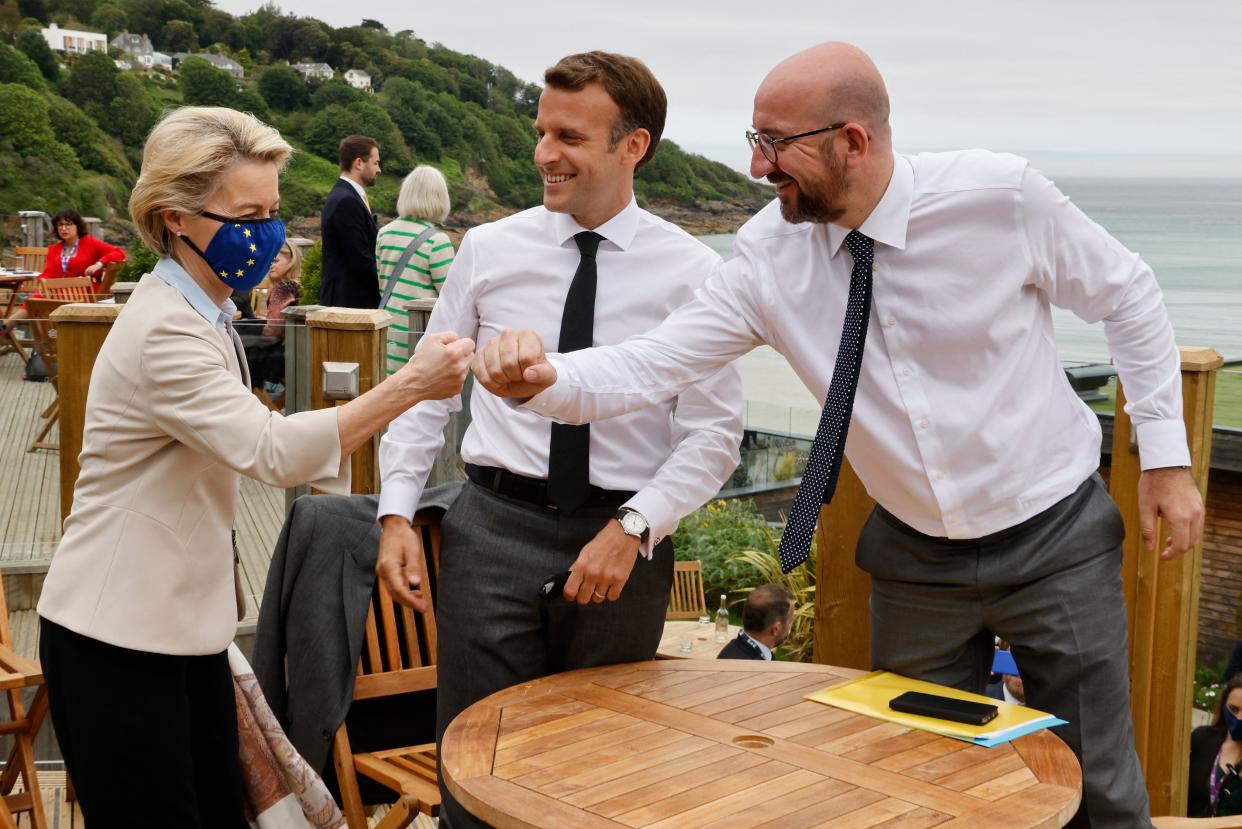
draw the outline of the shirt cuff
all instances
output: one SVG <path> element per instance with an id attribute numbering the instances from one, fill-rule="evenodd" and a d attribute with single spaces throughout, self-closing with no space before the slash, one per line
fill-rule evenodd
<path id="1" fill-rule="evenodd" d="M 574 392 L 567 381 L 565 368 L 563 362 L 556 355 L 548 355 L 548 361 L 557 372 L 557 380 L 553 385 L 536 395 L 524 401 L 514 401 L 517 405 L 535 412 L 543 416 L 555 419 L 558 412 L 574 398 Z"/>
<path id="2" fill-rule="evenodd" d="M 1181 419 L 1148 421 L 1134 425 L 1140 454 L 1140 465 L 1142 470 L 1170 467 L 1189 466 L 1191 462 L 1187 441 L 1185 426 Z"/>
<path id="3" fill-rule="evenodd" d="M 640 513 L 648 521 L 649 531 L 647 540 L 640 544 L 639 552 L 646 559 L 652 559 L 654 547 L 666 537 L 676 531 L 678 520 L 670 509 L 667 498 L 657 490 L 650 486 L 640 491 L 623 505 Z"/>
<path id="4" fill-rule="evenodd" d="M 398 478 L 382 482 L 378 503 L 377 520 L 381 519 L 388 515 L 399 515 L 411 522 L 421 493 L 420 487 L 409 481 Z"/>

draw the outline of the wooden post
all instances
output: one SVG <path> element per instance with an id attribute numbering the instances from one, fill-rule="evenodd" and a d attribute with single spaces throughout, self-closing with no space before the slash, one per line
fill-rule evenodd
<path id="1" fill-rule="evenodd" d="M 82 446 L 87 393 L 94 362 L 105 339 L 121 310 L 121 306 L 106 304 L 69 304 L 57 309 L 49 316 L 57 332 L 57 356 L 59 371 L 57 395 L 59 400 L 60 507 L 62 523 L 72 508 L 73 490 L 80 470 L 78 461 Z"/>
<path id="2" fill-rule="evenodd" d="M 359 395 L 364 394 L 385 378 L 385 340 L 390 318 L 387 312 L 381 310 L 326 308 L 309 313 L 306 320 L 310 335 L 310 374 L 311 410 L 335 406 L 337 402 L 324 399 L 319 367 L 326 361 L 358 363 L 359 369 Z M 380 438 L 376 434 L 352 455 L 352 491 L 358 495 L 379 492 L 378 444 Z"/>
<path id="3" fill-rule="evenodd" d="M 843 461 L 832 503 L 822 508 L 816 535 L 816 604 L 813 659 L 819 663 L 864 670 L 871 668 L 869 599 L 871 591 L 870 576 L 855 565 L 855 550 L 860 533 L 875 504 L 864 488 L 848 461 Z"/>
<path id="4" fill-rule="evenodd" d="M 462 410 L 450 416 L 443 433 L 444 442 L 433 463 L 425 487 L 429 488 L 441 484 L 465 479 L 464 467 L 460 458 L 460 440 L 469 421 L 469 402 L 473 375 L 467 375 L 466 382 L 461 396 Z M 407 353 L 412 353 L 425 332 L 436 300 L 432 298 L 409 300 L 405 304 L 408 320 L 407 330 L 403 332 L 407 345 Z"/>
<path id="5" fill-rule="evenodd" d="M 1121 511 L 1126 527 L 1122 576 L 1126 599 L 1130 652 L 1131 702 L 1137 752 L 1146 778 L 1153 815 L 1185 815 L 1186 807 L 1189 744 L 1198 617 L 1199 577 L 1202 560 L 1202 541 L 1188 554 L 1168 562 L 1159 562 L 1158 553 L 1143 549 L 1138 510 L 1139 456 L 1131 438 L 1132 424 L 1124 409 L 1124 391 L 1118 381 L 1109 490 Z M 1181 362 L 1184 417 L 1191 454 L 1191 471 L 1205 500 L 1210 467 L 1213 409 L 1216 373 L 1223 360 L 1212 348 L 1181 348 Z M 1165 543 L 1167 528 L 1161 520 L 1158 530 L 1157 552 Z"/>
<path id="6" fill-rule="evenodd" d="M 311 388 L 312 380 L 309 330 L 306 325 L 306 317 L 324 306 L 314 305 L 298 306 L 288 306 L 283 312 L 285 319 L 285 381 L 286 387 L 284 413 L 289 414 L 311 410 Z M 287 513 L 296 498 L 311 492 L 308 484 L 285 489 L 285 508 Z"/>

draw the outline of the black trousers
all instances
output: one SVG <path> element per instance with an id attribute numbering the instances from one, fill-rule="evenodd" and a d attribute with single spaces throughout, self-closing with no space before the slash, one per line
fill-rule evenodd
<path id="1" fill-rule="evenodd" d="M 85 637 L 43 618 L 41 625 L 40 655 L 49 695 L 49 708 L 56 735 L 83 814 L 90 829 L 176 827 L 180 829 L 244 829 L 242 776 L 240 771 L 235 696 L 226 652 L 204 656 L 171 656 L 122 648 Z"/>
<path id="2" fill-rule="evenodd" d="M 500 496 L 468 482 L 442 521 L 439 590 L 436 607 L 438 632 L 437 743 L 453 718 L 470 705 L 495 692 L 532 679 L 564 671 L 654 658 L 661 637 L 673 576 L 673 548 L 668 538 L 655 547 L 651 561 L 639 557 L 618 600 L 578 605 L 559 597 L 546 601 L 536 596 L 545 577 L 565 571 L 615 512 L 615 508 L 582 507 L 571 517 Z M 486 826 L 457 803 L 442 782 L 441 829 L 463 829 Z"/>

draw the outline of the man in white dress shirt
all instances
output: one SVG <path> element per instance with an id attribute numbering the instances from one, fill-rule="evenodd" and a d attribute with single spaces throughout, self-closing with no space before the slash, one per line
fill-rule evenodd
<path id="1" fill-rule="evenodd" d="M 1179 360 L 1161 292 L 1149 267 L 1073 206 L 1048 179 L 1015 156 L 973 151 L 906 156 L 893 154 L 884 81 L 867 56 L 847 44 L 824 44 L 788 58 L 767 75 L 754 99 L 751 173 L 776 185 L 777 199 L 740 229 L 735 256 L 659 328 L 614 347 L 544 357 L 542 341 L 531 332 L 506 332 L 475 358 L 475 375 L 496 394 L 529 399 L 522 407 L 572 424 L 610 417 L 664 400 L 763 342 L 778 349 L 821 402 L 826 398 L 844 331 L 857 344 L 860 319 L 848 320 L 846 296 L 862 273 L 868 298 L 856 392 L 848 386 L 827 401 L 854 469 L 878 504 L 859 541 L 856 561 L 872 575 L 872 665 L 982 693 L 996 633 L 1012 642 L 1029 703 L 1070 721 L 1056 731 L 1080 755 L 1085 793 L 1073 826 L 1149 826 L 1147 798 L 1134 746 L 1129 707 L 1125 610 L 1120 577 L 1122 520 L 1097 475 L 1101 428 L 1070 387 L 1056 356 L 1050 307 L 1055 304 L 1103 326 L 1125 387 L 1141 453 L 1140 509 L 1143 540 L 1154 550 L 1157 517 L 1165 518 L 1172 534 L 1160 557 L 1168 559 L 1191 549 L 1203 528 L 1203 504 L 1192 479 L 1181 411 Z"/>
<path id="2" fill-rule="evenodd" d="M 674 567 L 670 537 L 681 518 L 714 496 L 739 463 L 742 403 L 740 375 L 728 365 L 680 395 L 653 407 L 588 427 L 556 427 L 535 413 L 517 410 L 480 389 L 471 397 L 472 421 L 461 446 L 470 481 L 443 520 L 437 603 L 438 643 L 437 738 L 460 711 L 484 696 L 523 681 L 563 670 L 653 658 L 661 636 Z M 544 180 L 544 205 L 467 232 L 428 324 L 428 331 L 463 331 L 484 341 L 504 329 L 533 326 L 552 342 L 575 339 L 574 347 L 616 343 L 653 327 L 689 299 L 720 260 L 715 253 L 680 229 L 637 207 L 633 192 L 633 171 L 655 153 L 667 109 L 661 85 L 639 60 L 594 51 L 567 57 L 548 70 L 535 125 L 538 137 L 534 160 Z M 442 405 L 416 407 L 391 425 L 381 444 L 381 548 L 377 570 L 400 599 L 421 606 L 416 566 L 421 555 L 410 524 L 450 413 L 461 407 L 456 397 Z M 441 826 L 477 825 L 442 786 Z M 555 595 L 540 596 L 544 580 L 556 584 Z"/>

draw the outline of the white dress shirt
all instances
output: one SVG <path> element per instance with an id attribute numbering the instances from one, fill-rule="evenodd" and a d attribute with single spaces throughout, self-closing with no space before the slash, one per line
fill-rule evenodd
<path id="1" fill-rule="evenodd" d="M 757 647 L 761 654 L 763 660 L 768 661 L 772 661 L 773 657 L 772 650 L 764 643 L 750 636 L 743 630 L 740 634 Z"/>
<path id="2" fill-rule="evenodd" d="M 637 492 L 626 504 L 644 515 L 652 529 L 643 553 L 675 530 L 679 519 L 715 495 L 739 463 L 743 402 L 740 374 L 733 365 L 702 372 L 702 382 L 649 408 L 591 426 L 589 483 L 605 489 Z M 482 345 L 505 329 L 534 328 L 546 342 L 557 343 L 565 299 L 581 257 L 573 236 L 583 230 L 571 217 L 539 206 L 467 232 L 431 315 L 428 332 L 453 331 Z M 672 310 L 687 302 L 720 261 L 719 256 L 679 228 L 641 209 L 632 199 L 624 209 L 594 231 L 604 237 L 597 250 L 597 286 L 593 335 L 595 345 L 613 344 L 658 325 Z M 476 384 L 471 399 L 472 422 L 463 438 L 463 460 L 534 478 L 547 478 L 551 424 L 547 419 L 501 401 Z M 460 409 L 460 396 L 450 400 L 420 403 L 392 423 L 380 446 L 382 484 L 378 515 L 413 516 L 450 413 Z"/>
<path id="3" fill-rule="evenodd" d="M 1050 305 L 1067 308 L 1088 322 L 1102 321 L 1126 394 L 1145 469 L 1189 464 L 1182 414 L 1179 359 L 1161 292 L 1149 267 L 1079 210 L 1023 158 L 979 151 L 897 156 L 890 185 L 859 231 L 875 240 L 874 297 L 846 454 L 868 491 L 883 507 L 925 535 L 960 539 L 979 537 L 1013 526 L 1067 496 L 1098 467 L 1101 433 L 1097 418 L 1072 390 L 1057 359 Z M 551 357 L 559 381 L 525 407 L 571 423 L 607 417 L 664 399 L 765 341 L 783 354 L 821 405 L 829 387 L 840 338 L 853 259 L 842 244 L 848 229 L 832 224 L 788 224 L 772 202 L 739 231 L 732 259 L 683 307 L 656 330 L 614 347 Z"/>

